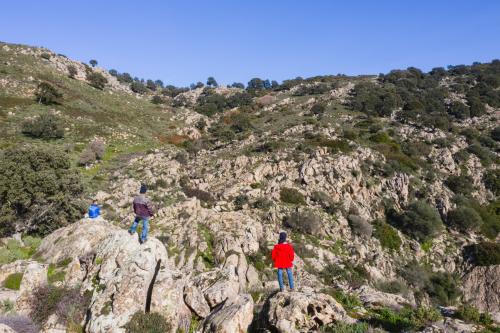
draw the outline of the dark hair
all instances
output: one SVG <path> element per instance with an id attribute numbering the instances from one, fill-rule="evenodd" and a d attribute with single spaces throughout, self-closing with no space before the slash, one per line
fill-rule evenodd
<path id="1" fill-rule="evenodd" d="M 278 243 L 281 244 L 285 242 L 286 242 L 287 235 L 286 232 L 280 232 L 279 236 L 279 240 Z"/>
<path id="2" fill-rule="evenodd" d="M 145 184 L 141 184 L 140 191 L 141 194 L 143 194 L 147 192 L 147 186 Z"/>

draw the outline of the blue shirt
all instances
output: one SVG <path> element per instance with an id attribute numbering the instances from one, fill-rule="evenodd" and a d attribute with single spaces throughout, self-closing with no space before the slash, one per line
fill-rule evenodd
<path id="1" fill-rule="evenodd" d="M 93 204 L 91 205 L 90 205 L 88 213 L 89 218 L 95 218 L 99 216 L 100 214 L 100 209 L 98 205 Z"/>

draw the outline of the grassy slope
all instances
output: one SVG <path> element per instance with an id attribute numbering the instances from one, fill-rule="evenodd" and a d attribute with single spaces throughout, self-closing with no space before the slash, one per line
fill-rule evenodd
<path id="1" fill-rule="evenodd" d="M 26 47 L 9 45 L 10 50 L 6 51 L 0 43 L 0 80 L 9 82 L 0 91 L 0 148 L 39 141 L 24 136 L 20 130 L 22 122 L 26 119 L 48 111 L 58 113 L 65 122 L 66 134 L 64 138 L 49 143 L 72 148 L 72 154 L 75 159 L 88 143 L 96 136 L 102 137 L 106 141 L 107 149 L 103 165 L 93 170 L 86 170 L 85 174 L 92 177 L 96 175 L 101 167 L 112 163 L 124 154 L 144 151 L 160 145 L 158 137 L 172 134 L 180 124 L 171 119 L 172 114 L 170 110 L 156 106 L 146 99 L 122 92 L 111 91 L 107 87 L 102 91 L 92 87 L 85 82 L 69 78 L 66 74 L 56 70 L 48 64 L 47 60 L 37 56 L 22 54 L 17 51 Z M 60 104 L 47 106 L 39 104 L 35 101 L 34 92 L 38 83 L 44 81 L 49 82 L 63 94 Z"/>

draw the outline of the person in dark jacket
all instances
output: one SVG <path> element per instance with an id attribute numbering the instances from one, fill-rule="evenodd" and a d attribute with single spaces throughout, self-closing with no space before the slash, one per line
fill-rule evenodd
<path id="1" fill-rule="evenodd" d="M 133 207 L 135 215 L 136 215 L 133 223 L 129 230 L 130 235 L 131 234 L 135 233 L 139 223 L 142 219 L 143 226 L 142 231 L 140 238 L 140 242 L 143 243 L 147 241 L 149 225 L 149 220 L 154 214 L 151 204 L 148 198 L 146 198 L 145 194 L 147 191 L 146 185 L 142 184 L 140 188 L 140 194 L 135 197 L 133 201 Z"/>
<path id="2" fill-rule="evenodd" d="M 294 286 L 293 274 L 292 269 L 294 257 L 294 250 L 291 244 L 286 242 L 287 234 L 284 232 L 280 232 L 278 244 L 275 245 L 272 251 L 272 259 L 274 263 L 274 267 L 278 269 L 277 273 L 280 291 L 284 291 L 283 274 L 283 270 L 286 270 L 290 289 L 293 290 Z"/>

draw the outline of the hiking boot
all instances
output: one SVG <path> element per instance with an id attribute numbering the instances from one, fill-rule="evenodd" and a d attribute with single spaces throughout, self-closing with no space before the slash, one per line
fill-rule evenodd
<path id="1" fill-rule="evenodd" d="M 131 236 L 132 235 L 136 232 L 133 232 L 130 230 L 128 230 L 128 232 Z"/>
<path id="2" fill-rule="evenodd" d="M 147 242 L 147 239 L 143 239 L 145 240 L 140 240 L 140 244 L 143 244 Z"/>

